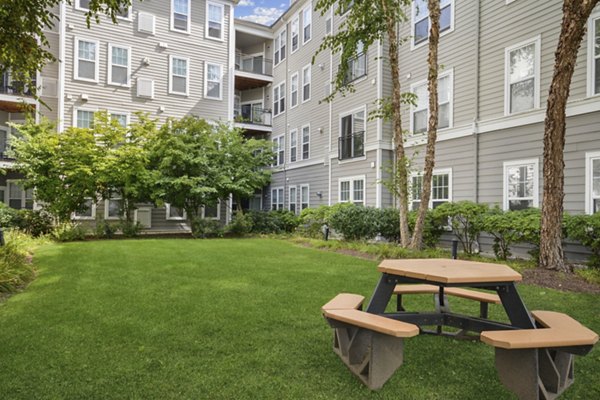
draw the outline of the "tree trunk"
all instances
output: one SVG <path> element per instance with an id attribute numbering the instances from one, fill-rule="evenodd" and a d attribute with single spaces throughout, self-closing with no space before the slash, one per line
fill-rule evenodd
<path id="1" fill-rule="evenodd" d="M 555 57 L 555 67 L 548 97 L 545 121 L 543 175 L 544 179 L 541 226 L 539 266 L 543 268 L 566 271 L 562 246 L 562 229 L 564 186 L 564 155 L 566 115 L 566 105 L 569 95 L 570 85 L 576 61 L 577 55 L 586 27 L 587 21 L 594 7 L 600 0 L 564 0 L 562 26 Z"/>
<path id="2" fill-rule="evenodd" d="M 410 242 L 410 235 L 408 225 L 408 178 L 407 163 L 404 146 L 402 126 L 401 109 L 401 90 L 399 70 L 399 59 L 398 48 L 399 44 L 397 28 L 397 21 L 392 17 L 388 17 L 386 22 L 389 45 L 388 53 L 391 72 L 392 84 L 392 121 L 395 150 L 397 174 L 398 178 L 400 241 L 402 247 L 407 247 Z M 386 15 L 394 15 L 389 12 L 387 1 L 382 1 L 382 9 Z"/>
<path id="3" fill-rule="evenodd" d="M 423 232 L 426 214 L 428 210 L 431 193 L 433 170 L 435 163 L 435 147 L 437 138 L 438 116 L 438 57 L 439 31 L 439 21 L 440 13 L 439 0 L 428 0 L 428 6 L 430 22 L 428 66 L 429 67 L 428 76 L 429 109 L 428 130 L 423 180 L 422 179 L 420 204 L 410 247 L 414 249 L 421 249 L 423 242 Z"/>

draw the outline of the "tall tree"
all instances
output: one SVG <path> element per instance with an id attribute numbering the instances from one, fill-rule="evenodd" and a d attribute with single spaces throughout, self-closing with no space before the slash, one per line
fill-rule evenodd
<path id="1" fill-rule="evenodd" d="M 562 228 L 564 189 L 564 155 L 566 120 L 566 106 L 569 95 L 571 81 L 579 48 L 586 29 L 588 19 L 599 0 L 564 0 L 562 25 L 555 57 L 555 66 L 547 102 L 544 136 L 544 151 L 543 174 L 544 179 L 540 244 L 540 257 L 539 264 L 541 268 L 560 270 L 566 270 L 562 245 Z"/>
<path id="2" fill-rule="evenodd" d="M 416 220 L 411 243 L 411 248 L 420 249 L 423 243 L 423 229 L 431 195 L 432 180 L 435 161 L 435 149 L 437 137 L 438 117 L 438 50 L 440 30 L 440 4 L 439 0 L 428 0 L 428 8 L 430 24 L 429 40 L 428 69 L 429 117 L 424 172 L 422 179 L 420 204 Z"/>
<path id="3" fill-rule="evenodd" d="M 405 247 L 409 245 L 410 239 L 408 224 L 408 163 L 404 146 L 404 133 L 402 126 L 401 105 L 406 102 L 401 90 L 399 63 L 399 47 L 404 38 L 399 37 L 398 25 L 408 20 L 403 8 L 410 5 L 411 0 L 381 0 L 365 1 L 343 0 L 318 0 L 315 8 L 320 11 L 322 15 L 334 8 L 337 15 L 346 14 L 336 33 L 325 37 L 318 51 L 329 50 L 340 55 L 340 64 L 333 83 L 334 87 L 328 100 L 332 99 L 335 94 L 345 94 L 353 91 L 352 83 L 348 81 L 350 60 L 354 60 L 360 48 L 366 55 L 368 47 L 386 42 L 387 46 L 387 61 L 390 67 L 392 86 L 391 98 L 379 99 L 379 111 L 376 116 L 391 119 L 392 123 L 396 163 L 394 175 L 394 181 L 397 185 L 397 192 L 399 203 L 401 244 Z"/>
<path id="4" fill-rule="evenodd" d="M 14 80 L 23 82 L 22 89 L 31 86 L 34 91 L 35 87 L 31 85 L 36 76 L 36 72 L 41 70 L 47 63 L 57 61 L 49 50 L 49 43 L 44 31 L 52 29 L 59 20 L 59 16 L 52 11 L 62 0 L 25 0 L 11 1 L 7 0 L 0 3 L 0 73 L 10 70 Z M 131 6 L 132 0 L 89 0 L 89 10 L 86 14 L 88 28 L 92 18 L 99 23 L 99 15 L 104 14 L 111 18 L 113 23 L 117 23 L 117 16 L 121 9 Z M 72 0 L 67 0 L 66 4 L 72 4 Z"/>

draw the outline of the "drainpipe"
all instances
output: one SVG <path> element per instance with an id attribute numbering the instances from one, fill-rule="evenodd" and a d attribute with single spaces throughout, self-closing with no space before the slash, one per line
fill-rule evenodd
<path id="1" fill-rule="evenodd" d="M 326 157 L 328 164 L 328 206 L 332 206 L 332 160 L 331 156 L 332 148 L 332 142 L 333 134 L 332 136 L 333 110 L 333 105 L 331 100 L 328 105 L 329 107 L 329 142 L 328 151 Z M 330 57 L 329 68 L 329 77 L 330 93 L 332 89 L 331 84 L 333 77 L 333 52 L 329 50 Z M 334 20 L 333 7 L 330 8 L 331 28 L 331 33 L 333 36 L 335 27 L 334 24 Z"/>
<path id="2" fill-rule="evenodd" d="M 65 47 L 66 37 L 65 39 L 66 31 L 66 16 L 65 3 L 60 1 L 59 8 L 60 19 L 59 24 L 59 59 L 58 66 L 59 70 L 58 83 L 58 107 L 57 114 L 58 132 L 63 132 L 64 128 L 65 120 L 64 116 L 65 112 Z"/>
<path id="3" fill-rule="evenodd" d="M 479 128 L 478 124 L 479 120 L 480 104 L 480 56 L 480 41 L 481 37 L 480 30 L 481 6 L 481 1 L 475 2 L 477 8 L 476 10 L 475 33 L 476 40 L 475 45 L 475 56 L 476 78 L 476 84 L 474 92 L 475 110 L 475 115 L 473 121 L 474 149 L 474 197 L 474 202 L 479 203 L 479 144 Z"/>

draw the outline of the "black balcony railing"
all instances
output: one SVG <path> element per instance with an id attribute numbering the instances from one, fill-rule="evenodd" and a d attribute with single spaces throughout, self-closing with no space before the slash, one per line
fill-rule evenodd
<path id="1" fill-rule="evenodd" d="M 338 159 L 342 160 L 365 156 L 364 153 L 365 131 L 360 132 L 356 132 L 349 135 L 344 135 L 338 139 Z"/>
<path id="2" fill-rule="evenodd" d="M 262 56 L 249 56 L 242 54 L 238 54 L 236 61 L 236 70 L 257 74 L 263 75 L 272 76 L 273 72 L 273 63 L 271 59 L 266 59 Z"/>
<path id="3" fill-rule="evenodd" d="M 261 125 L 268 126 L 272 126 L 272 115 L 271 110 L 264 109 L 255 107 L 246 107 L 242 106 L 242 108 L 236 112 L 235 121 L 241 123 Z"/>
<path id="4" fill-rule="evenodd" d="M 366 54 L 362 53 L 348 60 L 348 68 L 345 75 L 344 80 L 344 85 L 351 83 L 367 75 L 366 64 Z"/>
<path id="5" fill-rule="evenodd" d="M 0 81 L 0 93 L 3 94 L 21 95 L 32 96 L 33 94 L 31 88 L 32 86 L 35 87 L 35 81 L 32 82 L 30 86 L 24 84 L 24 82 L 19 81 L 9 80 L 5 74 Z"/>

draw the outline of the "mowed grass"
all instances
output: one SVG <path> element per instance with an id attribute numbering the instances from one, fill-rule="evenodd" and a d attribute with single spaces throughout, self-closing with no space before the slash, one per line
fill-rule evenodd
<path id="1" fill-rule="evenodd" d="M 379 276 L 375 262 L 302 247 L 284 241 L 265 239 L 229 240 L 155 240 L 148 239 L 44 245 L 34 259 L 40 276 L 27 289 L 0 306 L 0 399 L 445 399 L 513 399 L 496 378 L 493 349 L 483 344 L 423 335 L 406 341 L 405 362 L 381 391 L 371 392 L 356 380 L 332 351 L 332 333 L 320 313 L 320 307 L 339 292 L 354 292 L 370 297 Z M 600 333 L 599 296 L 567 293 L 523 285 L 519 288 L 528 307 L 566 312 Z M 576 383 L 561 397 L 565 399 L 600 399 L 600 348 L 576 360 Z M 414 309 L 431 309 L 431 296 L 407 297 L 407 306 Z M 479 304 L 452 298 L 452 306 L 459 311 L 477 313 Z M 503 318 L 502 309 L 491 305 L 492 318 Z"/>

